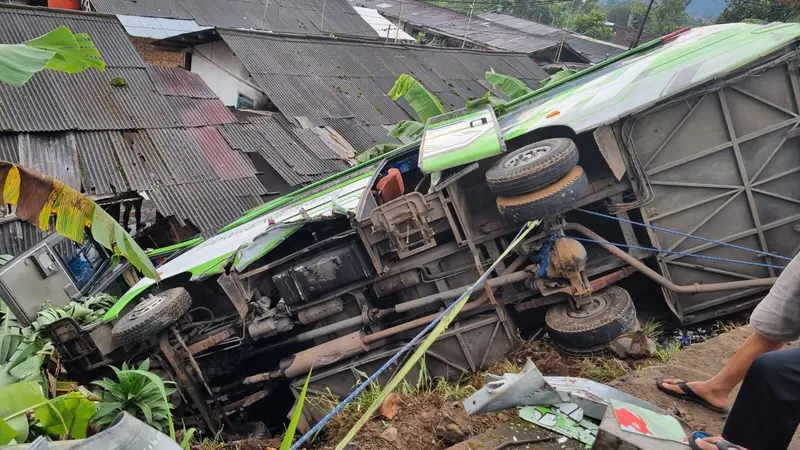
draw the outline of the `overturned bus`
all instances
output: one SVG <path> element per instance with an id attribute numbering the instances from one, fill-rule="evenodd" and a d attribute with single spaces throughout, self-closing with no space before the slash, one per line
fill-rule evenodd
<path id="1" fill-rule="evenodd" d="M 278 423 L 292 406 L 296 384 L 313 367 L 310 390 L 322 394 L 346 395 L 362 373 L 372 373 L 400 346 L 468 288 L 503 251 L 525 221 L 541 218 L 542 222 L 471 298 L 455 323 L 426 353 L 427 374 L 452 377 L 482 369 L 505 354 L 530 314 L 542 313 L 550 336 L 565 350 L 577 353 L 600 351 L 612 339 L 636 326 L 636 311 L 630 294 L 617 284 L 635 273 L 683 324 L 699 321 L 754 305 L 764 294 L 800 245 L 800 181 L 798 52 L 799 24 L 728 24 L 685 30 L 652 42 L 499 107 L 451 114 L 429 120 L 423 139 L 254 209 L 213 237 L 159 266 L 160 281 L 141 279 L 106 316 L 106 331 L 71 329 L 67 319 L 50 327 L 69 373 L 91 375 L 109 365 L 151 357 L 181 388 L 180 415 L 214 429 L 252 427 L 248 422 Z"/>

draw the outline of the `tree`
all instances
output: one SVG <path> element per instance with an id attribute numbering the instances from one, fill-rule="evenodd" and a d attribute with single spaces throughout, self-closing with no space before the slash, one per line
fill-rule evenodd
<path id="1" fill-rule="evenodd" d="M 740 22 L 746 20 L 761 20 L 767 22 L 779 21 L 783 22 L 792 20 L 796 18 L 800 9 L 800 2 L 793 0 L 786 0 L 782 2 L 775 0 L 762 0 L 757 2 L 749 0 L 727 0 L 727 6 L 717 19 L 717 23 L 725 23 Z"/>
<path id="2" fill-rule="evenodd" d="M 575 32 L 599 39 L 610 39 L 612 35 L 612 29 L 605 24 L 606 20 L 605 14 L 598 7 L 589 11 L 584 11 L 572 17 L 569 28 Z"/>

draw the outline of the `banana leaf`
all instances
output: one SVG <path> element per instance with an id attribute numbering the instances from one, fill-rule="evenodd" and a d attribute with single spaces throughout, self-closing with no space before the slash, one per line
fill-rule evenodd
<path id="1" fill-rule="evenodd" d="M 81 392 L 71 392 L 52 399 L 49 404 L 50 408 L 43 408 L 39 413 L 37 417 L 43 428 L 48 434 L 59 436 L 63 438 L 80 439 L 86 438 L 89 421 L 95 413 L 97 409 L 95 403 L 89 400 Z"/>
<path id="2" fill-rule="evenodd" d="M 401 74 L 395 82 L 388 94 L 394 101 L 402 96 L 416 112 L 419 118 L 420 122 L 425 123 L 428 118 L 439 115 L 444 113 L 443 106 L 437 97 L 431 93 L 419 82 L 410 75 L 406 74 Z"/>
<path id="3" fill-rule="evenodd" d="M 86 33 L 73 34 L 66 26 L 60 26 L 49 33 L 24 43 L 16 44 L 0 44 L 0 82 L 18 86 L 24 85 L 37 72 L 47 69 L 71 73 L 76 73 L 91 68 L 101 71 L 105 71 L 105 64 L 99 52 L 92 41 Z"/>
<path id="4" fill-rule="evenodd" d="M 400 147 L 400 144 L 390 143 L 381 143 L 383 144 L 378 144 L 368 149 L 364 152 L 357 156 L 356 161 L 360 163 L 367 161 L 371 159 L 389 152 L 396 149 Z"/>
<path id="5" fill-rule="evenodd" d="M 499 89 L 502 94 L 512 100 L 528 93 L 532 91 L 520 80 L 514 77 L 497 73 L 493 69 L 486 72 L 485 75 L 486 80 L 491 84 L 494 89 Z"/>
<path id="6" fill-rule="evenodd" d="M 421 138 L 424 131 L 424 124 L 420 122 L 408 120 L 403 120 L 394 126 L 389 132 L 390 135 L 398 138 L 401 142 L 406 143 L 413 142 Z"/>
<path id="7" fill-rule="evenodd" d="M 301 416 L 311 375 L 313 368 L 311 369 L 308 374 L 295 406 L 290 422 L 283 439 L 279 450 L 288 450 L 291 448 L 297 426 Z"/>
<path id="8" fill-rule="evenodd" d="M 15 435 L 6 441 L 0 441 L 0 445 L 8 444 L 12 439 L 18 442 L 23 442 L 27 439 L 29 432 L 28 418 L 26 412 L 30 410 L 34 410 L 34 415 L 48 409 L 48 400 L 44 397 L 40 385 L 35 382 L 27 381 L 0 387 L 0 420 L 15 431 Z"/>
<path id="9" fill-rule="evenodd" d="M 122 226 L 100 207 L 90 199 L 74 189 L 57 180 L 41 176 L 25 168 L 6 161 L 0 161 L 0 183 L 4 203 L 16 204 L 18 217 L 35 225 L 44 230 L 48 229 L 51 213 L 56 215 L 55 232 L 82 244 L 84 238 L 85 228 L 89 226 L 93 238 L 116 255 L 124 257 L 147 277 L 155 280 L 159 278 L 154 267 L 144 252 Z"/>
<path id="10" fill-rule="evenodd" d="M 565 78 L 567 78 L 573 75 L 578 72 L 576 70 L 568 69 L 564 69 L 540 81 L 541 87 L 545 86 L 552 83 L 556 83 Z"/>
<path id="11" fill-rule="evenodd" d="M 22 330 L 16 318 L 4 302 L 0 302 L 0 366 L 5 365 L 10 359 L 13 354 L 21 343 L 23 338 Z"/>

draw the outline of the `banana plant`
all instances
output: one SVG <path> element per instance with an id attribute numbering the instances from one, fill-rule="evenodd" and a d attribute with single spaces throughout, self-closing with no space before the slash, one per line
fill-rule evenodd
<path id="1" fill-rule="evenodd" d="M 153 265 L 144 252 L 120 224 L 93 201 L 76 190 L 57 180 L 44 177 L 18 165 L 5 161 L 0 161 L 0 187 L 2 187 L 2 204 L 17 205 L 16 214 L 19 218 L 35 225 L 44 231 L 49 229 L 51 215 L 56 215 L 55 232 L 79 243 L 84 241 L 85 231 L 88 227 L 95 241 L 111 251 L 118 257 L 124 257 L 148 278 L 158 279 L 158 275 Z"/>
<path id="2" fill-rule="evenodd" d="M 31 425 L 40 428 L 45 434 L 63 439 L 70 437 L 75 438 L 86 438 L 89 419 L 95 414 L 96 408 L 94 403 L 87 399 L 79 392 L 72 392 L 49 400 L 44 395 L 41 387 L 38 383 L 31 381 L 24 381 L 0 387 L 0 445 L 25 442 L 29 437 Z"/>
<path id="3" fill-rule="evenodd" d="M 22 86 L 37 72 L 46 69 L 70 73 L 77 73 L 90 68 L 101 71 L 105 71 L 105 64 L 100 54 L 88 34 L 84 33 L 73 34 L 66 26 L 60 26 L 47 34 L 20 44 L 0 44 L 0 82 L 16 86 Z"/>
<path id="4" fill-rule="evenodd" d="M 431 117 L 445 113 L 444 109 L 438 98 L 424 87 L 424 85 L 408 74 L 401 74 L 387 95 L 391 97 L 395 101 L 401 97 L 405 99 L 417 114 L 419 121 L 405 120 L 398 123 L 389 133 L 391 135 L 397 138 L 402 142 L 407 143 L 412 142 L 420 138 L 424 129 L 424 123 Z"/>

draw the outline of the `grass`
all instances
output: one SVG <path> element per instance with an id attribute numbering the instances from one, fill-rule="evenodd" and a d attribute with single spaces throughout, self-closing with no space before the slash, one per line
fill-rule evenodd
<path id="1" fill-rule="evenodd" d="M 592 380 L 604 383 L 612 381 L 625 375 L 628 373 L 628 366 L 620 360 L 613 358 L 587 358 L 581 363 L 582 367 L 581 376 Z"/>
<path id="2" fill-rule="evenodd" d="M 732 320 L 718 321 L 714 324 L 714 328 L 717 334 L 721 334 L 732 331 L 738 328 L 741 325 Z"/>
<path id="3" fill-rule="evenodd" d="M 661 336 L 663 331 L 661 323 L 657 322 L 652 319 L 650 319 L 642 325 L 642 330 L 647 338 L 654 340 Z"/>
<path id="4" fill-rule="evenodd" d="M 675 341 L 665 346 L 659 345 L 654 356 L 662 362 L 665 363 L 667 362 L 679 354 L 682 348 L 680 342 Z"/>

